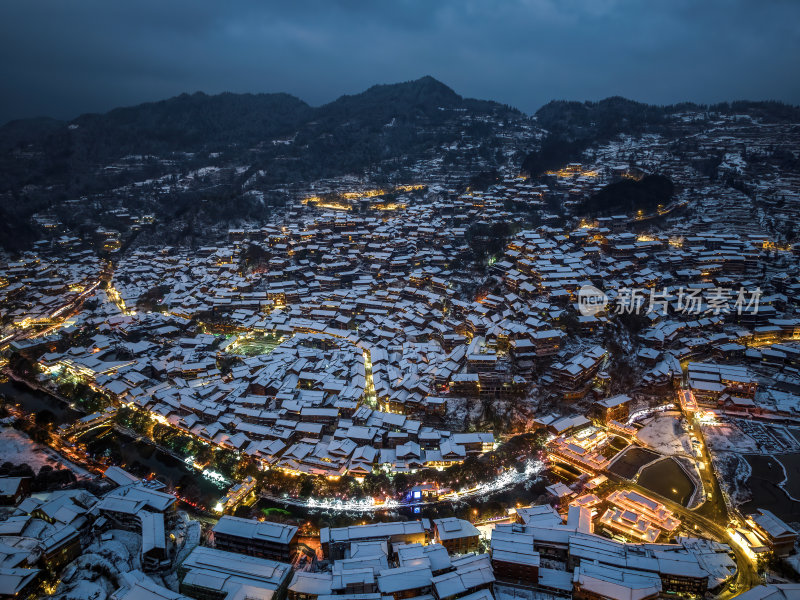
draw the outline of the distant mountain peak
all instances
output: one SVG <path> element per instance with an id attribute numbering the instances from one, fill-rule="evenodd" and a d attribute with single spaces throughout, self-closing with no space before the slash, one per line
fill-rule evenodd
<path id="1" fill-rule="evenodd" d="M 320 110 L 337 112 L 344 111 L 356 116 L 358 112 L 369 107 L 392 106 L 402 111 L 418 111 L 429 112 L 441 107 L 461 106 L 465 100 L 449 87 L 443 83 L 430 76 L 425 76 L 419 79 L 396 83 L 374 85 L 360 93 L 352 95 L 344 95 L 331 102 L 320 107 Z"/>
<path id="2" fill-rule="evenodd" d="M 457 101 L 463 98 L 451 88 L 442 82 L 429 75 L 427 75 L 415 80 L 411 80 L 392 84 L 376 85 L 369 89 L 380 88 L 388 88 L 396 90 L 408 89 L 427 94 L 439 94 Z"/>
<path id="3" fill-rule="evenodd" d="M 451 93 L 456 94 L 451 88 L 441 81 L 437 79 L 430 75 L 426 75 L 416 80 L 413 80 L 408 83 L 435 88 Z"/>

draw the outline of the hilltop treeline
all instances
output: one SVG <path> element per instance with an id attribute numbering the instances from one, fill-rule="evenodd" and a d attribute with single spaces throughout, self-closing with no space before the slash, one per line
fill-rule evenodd
<path id="1" fill-rule="evenodd" d="M 247 159 L 252 172 L 264 168 L 270 181 L 278 183 L 357 172 L 376 162 L 428 150 L 438 143 L 458 139 L 463 130 L 446 126 L 457 121 L 458 110 L 474 115 L 521 115 L 518 111 L 499 103 L 462 98 L 446 85 L 430 77 L 404 83 L 374 86 L 362 93 L 343 97 L 316 108 L 289 94 L 185 94 L 162 101 L 115 109 L 104 114 L 87 114 L 67 123 L 44 118 L 15 121 L 0 127 L 0 192 L 48 183 L 60 186 L 68 194 L 86 194 L 124 183 L 124 173 L 116 178 L 98 168 L 125 157 L 136 157 L 139 162 L 152 163 L 153 176 L 164 170 L 156 159 L 165 157 L 190 167 L 209 152 L 220 152 L 225 159 Z M 476 119 L 466 133 L 477 136 L 490 131 L 491 127 Z"/>
<path id="2" fill-rule="evenodd" d="M 328 177 L 362 173 L 377 164 L 412 165 L 438 147 L 468 138 L 481 141 L 481 151 L 491 152 L 495 123 L 523 117 L 522 113 L 503 104 L 464 98 L 431 76 L 408 82 L 374 86 L 359 94 L 345 96 L 316 108 L 289 94 L 185 94 L 162 101 L 115 109 L 103 114 L 86 114 L 68 122 L 51 119 L 16 120 L 0 127 L 0 204 L 4 206 L 3 222 L 7 224 L 0 245 L 12 249 L 30 246 L 30 216 L 39 211 L 57 212 L 63 201 L 120 189 L 134 182 L 151 181 L 215 164 L 224 169 L 189 190 L 171 190 L 168 201 L 152 209 L 167 219 L 200 206 L 212 222 L 217 212 L 226 217 L 247 218 L 259 210 L 242 195 L 243 183 L 256 176 L 259 184 L 272 189 Z M 282 202 L 285 198 L 268 198 L 266 204 Z M 136 193 L 126 203 L 137 202 Z M 242 164 L 244 171 L 232 169 Z"/>
<path id="3" fill-rule="evenodd" d="M 613 97 L 597 102 L 552 101 L 540 108 L 535 115 L 540 125 L 548 131 L 539 150 L 530 153 L 521 164 L 521 171 L 527 175 L 536 176 L 547 170 L 557 168 L 567 162 L 579 160 L 583 151 L 591 145 L 604 142 L 621 133 L 637 134 L 656 129 L 664 124 L 668 114 L 693 109 L 694 105 L 686 104 L 663 107 L 645 104 L 618 97 Z"/>
<path id="4" fill-rule="evenodd" d="M 592 145 L 605 143 L 618 134 L 636 135 L 651 132 L 671 136 L 674 126 L 668 117 L 683 112 L 702 112 L 728 115 L 745 114 L 770 122 L 800 122 L 800 107 L 773 101 L 740 101 L 710 105 L 685 103 L 663 106 L 645 104 L 620 97 L 611 97 L 598 102 L 552 101 L 540 108 L 534 115 L 542 127 L 548 131 L 539 149 L 528 154 L 521 165 L 521 173 L 536 177 L 545 171 L 557 168 L 568 162 L 579 161 L 583 152 Z"/>
<path id="5" fill-rule="evenodd" d="M 579 214 L 595 216 L 605 216 L 617 213 L 630 214 L 641 210 L 645 215 L 655 212 L 659 205 L 668 205 L 674 193 L 674 184 L 669 178 L 662 175 L 648 175 L 638 181 L 630 179 L 624 179 L 605 186 L 584 201 L 579 208 Z"/>

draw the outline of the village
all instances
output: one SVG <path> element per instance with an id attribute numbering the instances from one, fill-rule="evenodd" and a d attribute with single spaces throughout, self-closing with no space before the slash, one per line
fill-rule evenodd
<path id="1" fill-rule="evenodd" d="M 796 245 L 792 245 L 800 183 L 769 161 L 776 147 L 792 144 L 787 125 L 760 122 L 751 116 L 685 114 L 671 117 L 686 134 L 679 144 L 656 136 L 619 136 L 535 180 L 509 167 L 483 189 L 463 188 L 421 163 L 411 179 L 381 188 L 345 178 L 326 180 L 300 191 L 268 221 L 208 233 L 203 247 L 147 244 L 154 216 L 111 209 L 127 233 L 102 226 L 88 240 L 62 230 L 52 214 L 37 217 L 54 234 L 0 264 L 6 429 L 20 430 L 84 471 L 93 486 L 31 491 L 28 475 L 0 477 L 8 512 L 1 526 L 3 597 L 73 597 L 315 600 L 577 598 L 729 597 L 762 583 L 781 584 L 800 561 L 795 551 L 800 497 L 800 326 Z M 668 177 L 676 189 L 665 202 L 608 215 L 585 214 L 586 203 L 611 184 L 645 182 Z M 288 508 L 355 515 L 346 527 L 321 526 L 299 537 L 299 524 L 254 517 L 252 507 L 264 500 Z M 482 502 L 509 490 L 520 498 L 487 518 L 421 516 L 420 510 Z M 170 456 L 190 478 L 181 481 L 130 459 L 134 445 Z M 712 178 L 696 160 L 714 151 L 723 157 Z M 587 289 L 602 301 L 586 306 Z"/>

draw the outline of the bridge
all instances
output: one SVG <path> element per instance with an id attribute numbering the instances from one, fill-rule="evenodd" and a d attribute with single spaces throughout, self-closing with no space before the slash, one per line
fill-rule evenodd
<path id="1" fill-rule="evenodd" d="M 117 412 L 116 408 L 110 407 L 104 410 L 94 413 L 81 418 L 74 422 L 62 425 L 59 429 L 59 434 L 64 437 L 76 437 L 105 425 L 115 417 Z"/>

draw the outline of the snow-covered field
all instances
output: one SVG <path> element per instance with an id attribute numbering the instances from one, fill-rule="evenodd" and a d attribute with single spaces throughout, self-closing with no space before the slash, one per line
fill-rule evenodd
<path id="1" fill-rule="evenodd" d="M 759 453 L 760 451 L 754 439 L 743 432 L 737 427 L 730 423 L 717 426 L 706 426 L 701 429 L 705 440 L 712 452 L 730 452 L 753 453 Z"/>
<path id="2" fill-rule="evenodd" d="M 48 465 L 55 468 L 59 466 L 71 469 L 77 476 L 91 476 L 87 471 L 65 460 L 52 450 L 31 440 L 27 435 L 10 427 L 1 427 L 0 432 L 0 463 L 8 461 L 17 464 L 27 463 L 37 474 L 42 466 Z"/>
<path id="3" fill-rule="evenodd" d="M 688 435 L 683 429 L 677 416 L 669 414 L 657 414 L 643 422 L 644 426 L 637 434 L 638 439 L 655 450 L 667 455 L 692 455 L 691 445 Z"/>

